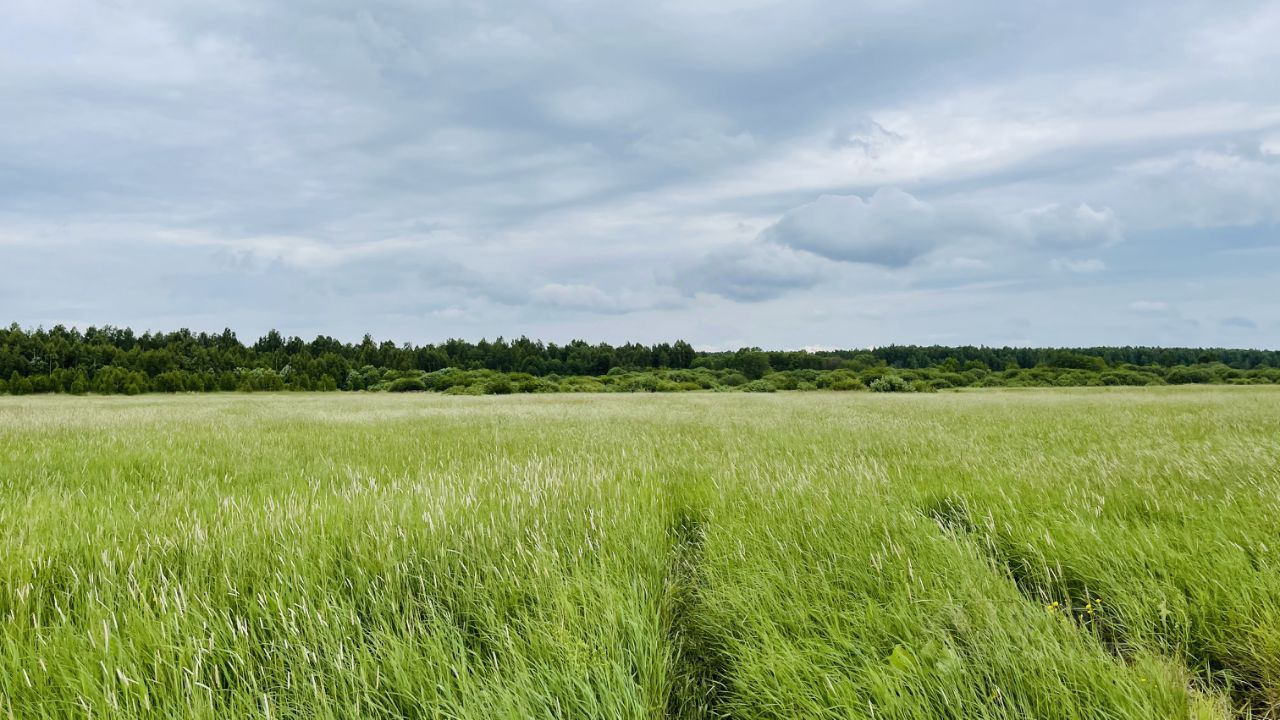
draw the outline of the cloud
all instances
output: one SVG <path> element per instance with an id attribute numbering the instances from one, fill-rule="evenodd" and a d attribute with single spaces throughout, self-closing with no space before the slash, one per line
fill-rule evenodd
<path id="1" fill-rule="evenodd" d="M 1232 316 L 1223 319 L 1221 323 L 1223 327 L 1235 329 L 1255 330 L 1259 327 L 1256 322 L 1249 318 L 1241 316 Z"/>
<path id="2" fill-rule="evenodd" d="M 832 134 L 831 146 L 837 150 L 852 148 L 860 151 L 869 157 L 876 158 L 889 149 L 906 141 L 904 136 L 888 129 L 869 117 L 864 117 L 836 129 Z"/>
<path id="3" fill-rule="evenodd" d="M 1094 258 L 1079 260 L 1075 260 L 1063 258 L 1054 258 L 1051 262 L 1051 268 L 1056 271 L 1084 274 L 1091 274 L 1103 272 L 1107 268 L 1106 263 L 1099 259 Z"/>
<path id="4" fill-rule="evenodd" d="M 878 191 L 865 201 L 861 197 L 826 195 L 791 210 L 761 234 L 763 240 L 780 245 L 806 251 L 835 260 L 901 268 L 935 248 L 943 241 L 949 228 L 933 206 L 895 188 L 885 188 Z"/>
<path id="5" fill-rule="evenodd" d="M 1091 248 L 1112 245 L 1122 240 L 1122 232 L 1112 210 L 1108 208 L 1095 209 L 1086 204 L 1081 204 L 1073 208 L 1055 204 L 1023 212 L 1018 218 L 1022 234 L 1028 241 L 1037 246 L 1054 249 Z"/>
<path id="6" fill-rule="evenodd" d="M 567 310 L 609 314 L 626 313 L 652 309 L 676 307 L 682 303 L 679 297 L 662 288 L 643 290 L 628 288 L 606 291 L 593 284 L 574 284 L 548 283 L 532 290 L 529 295 L 530 301 L 543 306 Z"/>
<path id="7" fill-rule="evenodd" d="M 1239 227 L 1280 223 L 1280 204 L 1275 201 L 1280 195 L 1280 157 L 1266 152 L 1264 143 L 1262 153 L 1253 157 L 1235 152 L 1215 150 L 1198 150 L 1147 159 L 1124 168 L 1116 191 L 1117 195 L 1128 193 L 1126 200 L 1134 215 L 1141 217 L 1146 225 L 1160 227 Z"/>
<path id="8" fill-rule="evenodd" d="M 0 25 L 0 247 L 5 321 L 125 322 L 152 327 L 242 324 L 245 335 L 275 324 L 309 332 L 435 337 L 440 333 L 659 338 L 683 331 L 691 342 L 848 345 L 867 319 L 839 313 L 854 292 L 860 306 L 894 307 L 882 343 L 952 333 L 970 342 L 1005 339 L 1009 330 L 983 324 L 988 309 L 1015 306 L 1036 324 L 1026 338 L 1094 341 L 1094 327 L 1058 311 L 1059 294 L 1086 285 L 1097 311 L 1110 314 L 1136 297 L 1178 297 L 1179 306 L 1204 318 L 1231 317 L 1246 307 L 1274 345 L 1279 309 L 1240 289 L 1275 286 L 1274 266 L 1232 250 L 1275 248 L 1280 203 L 1280 58 L 1272 41 L 1280 16 L 1275 2 L 1193 3 L 1172 12 L 1155 0 L 1045 7 L 1014 3 L 852 3 L 824 0 L 629 4 L 499 0 L 484 3 L 312 2 L 44 0 L 17 4 Z M 1189 276 L 1219 289 L 1213 308 L 1194 308 L 1181 285 Z M 1123 311 L 1108 337 L 1126 341 L 1145 324 Z M 910 292 L 932 293 L 930 304 L 890 303 Z M 984 299 L 961 315 L 947 309 L 976 293 Z M 1227 330 L 1218 322 L 1204 322 L 1203 339 Z"/>
<path id="9" fill-rule="evenodd" d="M 790 291 L 814 287 L 827 274 L 824 261 L 813 254 L 771 244 L 743 243 L 720 249 L 705 256 L 676 274 L 674 285 L 687 295 L 712 294 L 734 300 L 749 301 L 760 301 L 778 297 Z"/>
<path id="10" fill-rule="evenodd" d="M 1175 314 L 1175 312 L 1168 303 L 1163 301 L 1140 300 L 1131 302 L 1128 307 L 1132 311 L 1138 314 L 1151 317 L 1156 317 L 1169 316 Z"/>
<path id="11" fill-rule="evenodd" d="M 1011 214 L 977 201 L 925 202 L 897 188 L 882 188 L 865 200 L 857 196 L 824 196 L 786 212 L 781 219 L 760 234 L 763 241 L 803 250 L 834 260 L 900 268 L 940 248 L 975 240 L 1004 245 L 1020 244 L 1058 250 L 1102 247 L 1119 242 L 1123 235 L 1111 209 L 1095 209 L 1084 203 L 1074 207 L 1052 204 Z M 983 262 L 970 258 L 970 264 Z"/>

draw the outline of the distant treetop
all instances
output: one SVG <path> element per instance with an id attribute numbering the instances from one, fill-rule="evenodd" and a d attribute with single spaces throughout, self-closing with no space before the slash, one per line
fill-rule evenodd
<path id="1" fill-rule="evenodd" d="M 551 385 L 566 377 L 598 378 L 602 387 L 621 387 L 629 374 L 702 370 L 717 374 L 716 387 L 738 387 L 769 377 L 784 385 L 816 384 L 818 378 L 799 379 L 813 373 L 845 373 L 827 385 L 870 382 L 890 368 L 905 376 L 914 370 L 918 381 L 953 387 L 1013 379 L 1027 384 L 1088 384 L 1078 380 L 1091 376 L 1101 384 L 1151 384 L 1126 376 L 1113 383 L 1120 373 L 1146 372 L 1152 382 L 1209 382 L 1269 378 L 1280 365 L 1280 351 L 1218 348 L 1168 348 L 1139 346 L 1068 348 L 891 345 L 865 349 L 809 351 L 750 348 L 720 352 L 698 352 L 687 342 L 613 345 L 576 340 L 561 345 L 526 338 L 470 341 L 456 339 L 425 345 L 376 341 L 369 334 L 353 344 L 322 335 L 308 341 L 272 330 L 251 344 L 242 343 L 230 329 L 214 334 L 187 330 L 135 333 L 132 329 L 111 327 L 24 329 L 15 324 L 0 329 L 0 392 L 79 392 L 128 393 L 145 391 L 387 389 L 398 380 L 413 379 L 432 389 L 422 376 L 443 371 L 515 375 L 516 390 L 524 378 L 552 379 Z M 662 390 L 657 381 L 705 388 L 706 382 L 655 377 L 650 385 Z M 395 389 L 417 389 L 418 382 L 400 382 Z M 495 389 L 503 384 L 486 379 Z M 647 383 L 631 383 L 639 390 Z"/>

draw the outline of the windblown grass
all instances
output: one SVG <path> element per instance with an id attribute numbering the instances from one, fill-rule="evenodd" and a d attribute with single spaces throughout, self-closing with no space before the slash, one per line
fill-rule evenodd
<path id="1" fill-rule="evenodd" d="M 1280 715 L 1280 392 L 1265 388 L 986 392 L 899 396 L 854 394 L 467 397 L 322 395 L 0 399 L 0 717 L 561 718 L 1218 718 Z"/>

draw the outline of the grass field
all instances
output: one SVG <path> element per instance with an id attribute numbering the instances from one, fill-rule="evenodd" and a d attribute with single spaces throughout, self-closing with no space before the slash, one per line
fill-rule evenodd
<path id="1" fill-rule="evenodd" d="M 559 718 L 1207 718 L 1280 717 L 1280 388 L 1153 389 L 988 391 L 915 395 L 824 393 L 481 397 L 350 395 L 0 398 L 0 717 Z"/>

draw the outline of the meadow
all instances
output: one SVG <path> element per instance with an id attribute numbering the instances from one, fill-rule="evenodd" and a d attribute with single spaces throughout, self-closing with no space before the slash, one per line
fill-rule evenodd
<path id="1" fill-rule="evenodd" d="M 997 718 L 1110 719 L 1280 717 L 1280 387 L 1193 387 L 985 390 L 933 393 L 729 393 L 485 396 L 368 393 L 0 397 L 0 718 Z"/>

